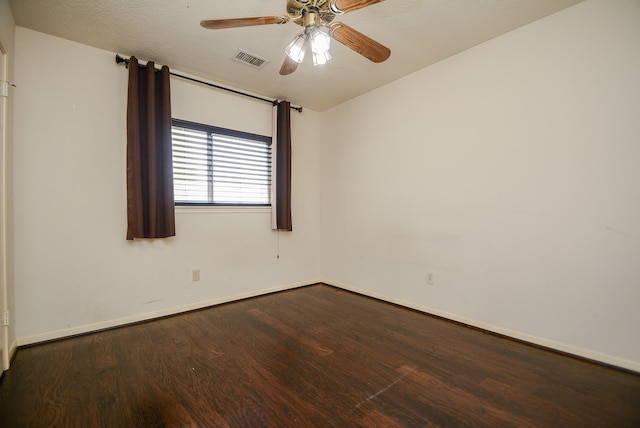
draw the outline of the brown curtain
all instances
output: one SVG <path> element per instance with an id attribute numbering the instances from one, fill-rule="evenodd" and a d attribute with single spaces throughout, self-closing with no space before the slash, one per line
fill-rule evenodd
<path id="1" fill-rule="evenodd" d="M 149 62 L 146 66 L 140 66 L 136 58 L 131 56 L 129 64 L 128 100 L 127 111 L 127 200 L 128 222 L 127 241 L 139 238 L 162 238 L 175 236 L 175 226 L 171 134 L 171 119 L 169 69 L 164 65 L 161 70 L 156 70 L 153 62 Z"/>
<path id="2" fill-rule="evenodd" d="M 274 170 L 272 182 L 273 193 L 272 202 L 272 228 L 275 230 L 292 231 L 291 200 L 291 136 L 290 113 L 290 102 L 285 101 L 281 101 L 274 106 L 274 119 L 273 142 Z"/>

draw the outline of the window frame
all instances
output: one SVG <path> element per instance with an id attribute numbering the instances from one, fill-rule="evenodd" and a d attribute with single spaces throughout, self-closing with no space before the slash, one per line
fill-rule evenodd
<path id="1" fill-rule="evenodd" d="M 265 143 L 273 149 L 273 137 L 231 129 L 174 118 L 172 118 L 171 126 L 183 127 L 203 132 L 222 135 L 230 137 L 246 139 L 255 141 Z M 231 203 L 209 202 L 195 202 L 173 201 L 176 207 L 205 207 L 249 208 L 257 209 L 264 208 L 270 208 L 272 205 L 271 201 L 272 195 L 272 178 L 270 175 L 269 188 L 269 203 Z M 273 152 L 271 152 L 270 168 L 272 172 L 273 164 Z M 175 175 L 172 174 L 172 179 L 175 180 Z M 172 143 L 172 151 L 173 149 L 173 141 Z"/>

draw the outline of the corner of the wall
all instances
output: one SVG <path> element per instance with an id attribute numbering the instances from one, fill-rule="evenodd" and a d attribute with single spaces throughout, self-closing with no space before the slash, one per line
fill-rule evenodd
<path id="1" fill-rule="evenodd" d="M 640 362 L 625 359 L 558 342 L 544 338 L 508 329 L 502 327 L 465 317 L 397 299 L 392 298 L 388 296 L 335 281 L 323 279 L 322 283 L 345 290 L 415 310 L 493 333 L 554 351 L 583 359 L 633 372 L 640 373 Z"/>
<path id="2" fill-rule="evenodd" d="M 110 329 L 178 314 L 242 300 L 260 296 L 294 289 L 316 284 L 322 282 L 318 279 L 305 281 L 267 288 L 220 298 L 211 299 L 194 303 L 126 317 L 104 321 L 97 323 L 78 326 L 70 328 L 36 334 L 17 338 L 14 342 L 13 348 L 41 343 Z"/>

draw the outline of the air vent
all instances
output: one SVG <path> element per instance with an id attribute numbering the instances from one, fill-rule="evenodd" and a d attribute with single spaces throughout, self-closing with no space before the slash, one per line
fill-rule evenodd
<path id="1" fill-rule="evenodd" d="M 237 53 L 233 59 L 239 62 L 244 63 L 252 67 L 259 69 L 261 68 L 269 62 L 267 59 L 260 57 L 256 55 L 240 49 Z"/>

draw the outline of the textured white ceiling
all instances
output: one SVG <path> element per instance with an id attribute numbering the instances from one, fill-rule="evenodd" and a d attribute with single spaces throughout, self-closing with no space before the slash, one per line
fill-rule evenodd
<path id="1" fill-rule="evenodd" d="M 332 43 L 331 51 L 334 59 L 323 66 L 314 67 L 308 57 L 293 75 L 280 76 L 278 72 L 284 57 L 284 49 L 302 28 L 292 23 L 221 30 L 205 30 L 199 24 L 200 20 L 286 14 L 285 0 L 9 0 L 17 25 L 124 55 L 168 65 L 172 70 L 192 74 L 219 83 L 271 98 L 288 99 L 294 104 L 321 111 L 376 88 L 478 44 L 556 12 L 584 0 L 389 0 L 341 16 L 336 19 L 360 31 L 391 49 L 391 56 L 385 63 L 375 64 L 336 42 Z M 239 48 L 271 60 L 265 67 L 258 69 L 231 60 Z"/>

